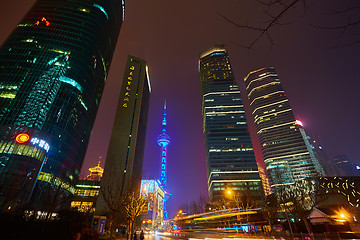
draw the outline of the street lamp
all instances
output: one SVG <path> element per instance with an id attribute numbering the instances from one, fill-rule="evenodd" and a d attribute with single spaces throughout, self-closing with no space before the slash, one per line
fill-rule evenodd
<path id="1" fill-rule="evenodd" d="M 235 203 L 238 209 L 240 209 L 239 202 L 237 198 L 236 200 L 236 194 L 234 194 L 231 190 L 227 190 L 226 193 L 229 199 L 232 199 Z"/>
<path id="2" fill-rule="evenodd" d="M 335 221 L 341 222 L 345 222 L 349 221 L 350 217 L 351 217 L 349 213 L 343 208 L 341 208 L 337 213 L 337 220 Z"/>
<path id="3" fill-rule="evenodd" d="M 181 210 L 179 210 L 176 216 L 176 217 L 180 217 L 182 215 L 183 211 Z"/>

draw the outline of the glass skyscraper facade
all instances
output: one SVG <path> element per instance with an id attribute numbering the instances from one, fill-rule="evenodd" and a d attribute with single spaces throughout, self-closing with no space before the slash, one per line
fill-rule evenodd
<path id="1" fill-rule="evenodd" d="M 205 138 L 209 194 L 212 201 L 229 198 L 226 195 L 227 191 L 231 191 L 233 195 L 244 196 L 254 199 L 259 199 L 263 193 L 255 156 L 248 128 L 239 88 L 235 80 L 228 55 L 223 45 L 219 45 L 211 48 L 201 53 L 199 67 L 201 84 L 203 125 L 203 129 Z"/>
<path id="2" fill-rule="evenodd" d="M 100 100 L 123 19 L 124 1 L 118 0 L 74 0 L 70 1 L 48 0 L 38 0 L 19 24 L 0 49 L 0 205 L 9 209 L 27 204 L 31 208 L 47 210 L 50 199 L 65 200 L 74 192 L 77 181 Z"/>
<path id="3" fill-rule="evenodd" d="M 277 73 L 273 67 L 269 67 L 253 71 L 247 75 L 244 79 L 252 113 L 255 122 L 257 134 L 260 142 L 264 160 L 272 188 L 279 186 L 292 184 L 296 181 L 309 177 L 315 177 L 324 173 L 311 148 L 301 123 L 295 119 L 293 112 L 290 106 L 289 101 L 280 83 Z"/>

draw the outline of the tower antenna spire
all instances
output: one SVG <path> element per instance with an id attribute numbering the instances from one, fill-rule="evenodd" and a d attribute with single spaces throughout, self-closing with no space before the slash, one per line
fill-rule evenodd
<path id="1" fill-rule="evenodd" d="M 162 132 L 158 137 L 157 142 L 158 144 L 161 148 L 161 159 L 159 176 L 159 180 L 161 185 L 165 191 L 164 208 L 164 219 L 167 220 L 167 217 L 166 202 L 169 196 L 167 192 L 167 146 L 168 146 L 170 142 L 170 138 L 169 137 L 166 133 L 166 127 L 167 123 L 166 116 L 166 111 L 167 103 L 166 105 L 166 100 L 165 98 L 164 108 L 164 112 L 163 116 L 162 125 L 163 127 Z"/>

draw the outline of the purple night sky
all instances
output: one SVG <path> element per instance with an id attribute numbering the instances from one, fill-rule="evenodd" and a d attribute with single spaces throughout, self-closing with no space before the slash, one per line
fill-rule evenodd
<path id="1" fill-rule="evenodd" d="M 225 21 L 218 13 L 222 14 L 241 24 L 261 24 L 266 20 L 256 1 L 225 0 L 221 1 L 209 0 L 156 1 L 142 0 L 127 0 L 126 5 L 125 21 L 122 27 L 116 50 L 81 174 L 82 178 L 88 174 L 87 169 L 97 164 L 98 158 L 102 156 L 102 167 L 105 159 L 126 60 L 129 54 L 146 60 L 149 66 L 152 89 L 150 104 L 143 175 L 145 177 L 157 177 L 160 158 L 160 148 L 155 141 L 161 132 L 161 124 L 164 100 L 166 99 L 168 124 L 167 132 L 171 139 L 168 149 L 168 186 L 172 196 L 168 202 L 169 216 L 171 218 L 183 203 L 196 200 L 200 194 L 207 195 L 205 151 L 202 129 L 200 86 L 198 71 L 198 61 L 199 53 L 215 44 L 224 43 L 227 47 L 234 72 L 241 89 L 244 89 L 243 79 L 249 71 L 268 66 L 275 67 L 297 118 L 303 122 L 305 130 L 313 136 L 318 136 L 324 149 L 331 158 L 338 154 L 345 154 L 353 161 L 360 164 L 359 129 L 357 122 L 360 118 L 360 109 L 356 104 L 360 102 L 356 97 L 360 88 L 359 76 L 356 69 L 359 69 L 360 43 L 349 47 L 331 48 L 350 42 L 360 40 L 360 35 L 343 34 L 339 31 L 322 30 L 311 25 L 333 26 L 347 21 L 358 15 L 357 11 L 351 11 L 344 14 L 330 14 L 335 10 L 346 9 L 345 2 L 349 6 L 357 4 L 358 1 L 314 0 L 308 2 L 308 9 L 304 12 L 300 6 L 286 16 L 286 25 L 277 26 L 270 31 L 276 46 L 271 46 L 269 40 L 263 39 L 250 51 L 235 45 L 248 43 L 255 38 L 257 33 L 239 29 Z M 0 43 L 2 44 L 27 11 L 36 0 L 1 0 L 0 17 Z M 251 131 L 255 146 L 257 160 L 262 161 L 257 141 Z M 246 96 L 243 91 L 242 96 L 245 101 Z M 353 28 L 353 33 L 360 33 Z"/>

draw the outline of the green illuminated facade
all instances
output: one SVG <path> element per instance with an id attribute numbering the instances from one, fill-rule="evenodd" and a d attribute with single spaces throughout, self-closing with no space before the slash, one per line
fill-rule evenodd
<path id="1" fill-rule="evenodd" d="M 8 209 L 24 206 L 31 208 L 47 210 L 50 198 L 66 198 L 75 191 L 74 185 L 77 181 L 102 93 L 123 19 L 124 0 L 76 0 L 70 1 L 48 0 L 38 0 L 0 49 L 0 205 Z M 25 141 L 15 141 L 19 133 L 26 133 L 30 138 Z"/>
<path id="2" fill-rule="evenodd" d="M 239 88 L 235 80 L 228 55 L 224 46 L 216 46 L 203 52 L 200 56 L 200 74 L 202 97 L 203 128 L 205 139 L 207 159 L 208 179 L 208 187 L 210 199 L 214 201 L 220 199 L 232 198 L 238 196 L 246 196 L 252 199 L 259 199 L 263 193 L 259 174 L 242 101 Z M 230 189 L 232 195 L 226 195 Z"/>

